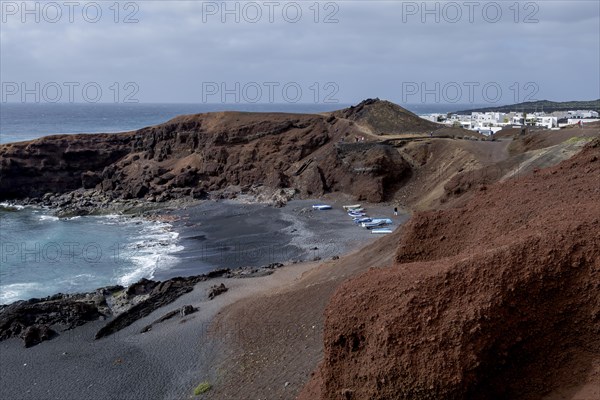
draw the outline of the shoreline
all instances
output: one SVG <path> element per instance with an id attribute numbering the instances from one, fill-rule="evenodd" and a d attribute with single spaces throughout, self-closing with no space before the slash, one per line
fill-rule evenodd
<path id="1" fill-rule="evenodd" d="M 9 383 L 1 388 L 0 397 L 35 399 L 42 397 L 68 397 L 76 396 L 94 399 L 117 397 L 126 399 L 149 398 L 176 398 L 187 397 L 198 383 L 205 380 L 216 381 L 220 379 L 213 367 L 227 351 L 223 346 L 230 338 L 239 336 L 240 332 L 236 327 L 227 327 L 225 331 L 215 331 L 214 319 L 232 305 L 245 301 L 251 297 L 282 292 L 321 266 L 336 263 L 333 256 L 314 261 L 309 260 L 268 268 L 242 268 L 233 272 L 234 277 L 227 277 L 227 273 L 193 283 L 191 290 L 176 297 L 172 302 L 160 306 L 109 336 L 95 340 L 94 336 L 108 323 L 115 320 L 114 315 L 105 320 L 91 321 L 81 326 L 61 332 L 58 336 L 26 349 L 18 337 L 0 341 L 2 364 L 12 368 L 2 368 L 2 381 Z M 299 213 L 312 200 L 303 200 L 293 204 L 288 210 L 296 210 L 299 221 L 288 226 L 289 230 L 297 229 L 303 221 L 307 230 L 322 228 L 319 218 L 302 218 L 307 214 Z M 338 256 L 343 258 L 374 242 L 378 235 L 371 235 L 346 246 Z M 326 219 L 336 220 L 337 213 L 345 217 L 338 222 L 362 233 L 338 206 L 338 213 L 327 211 L 318 215 L 330 215 Z M 210 300 L 208 296 L 213 287 L 224 284 L 228 290 Z M 187 306 L 195 307 L 197 312 L 181 317 L 178 311 Z M 298 234 L 298 243 L 311 244 L 310 237 Z M 139 376 L 136 371 L 140 364 L 144 364 L 145 377 Z M 177 315 L 162 322 L 157 321 L 176 310 Z M 151 331 L 140 333 L 151 324 Z M 68 382 L 65 386 L 55 382 Z M 42 370 L 51 372 L 39 375 Z"/>
<path id="2" fill-rule="evenodd" d="M 334 208 L 327 211 L 316 211 L 311 208 L 316 200 L 292 200 L 282 208 L 260 203 L 228 199 L 222 200 L 193 201 L 179 207 L 167 204 L 160 208 L 121 216 L 134 218 L 168 225 L 170 230 L 177 234 L 176 244 L 179 250 L 167 254 L 178 261 L 164 269 L 157 268 L 142 278 L 160 282 L 182 277 L 186 279 L 202 276 L 226 269 L 236 273 L 253 275 L 273 264 L 291 265 L 309 261 L 316 261 L 338 258 L 376 237 L 353 224 L 341 207 L 339 199 L 331 202 Z M 128 287 L 136 282 L 124 284 L 116 281 L 105 285 L 82 290 L 53 292 L 46 295 L 23 299 L 1 305 L 3 309 L 18 302 L 33 302 L 56 297 L 75 298 L 93 295 L 113 286 Z M 62 210 L 36 205 L 3 204 L 4 207 L 14 207 L 20 210 L 24 207 L 42 208 L 50 214 L 56 215 Z M 391 212 L 386 205 L 365 205 L 379 217 L 390 216 Z M 408 214 L 395 217 L 395 225 L 401 224 L 408 218 Z M 61 217 L 68 220 L 74 217 Z"/>
<path id="3" fill-rule="evenodd" d="M 374 237 L 369 232 L 355 226 L 342 209 L 340 199 L 331 199 L 334 210 L 314 211 L 311 206 L 319 199 L 291 200 L 283 208 L 244 199 L 202 200 L 185 199 L 161 204 L 136 201 L 136 212 L 131 212 L 132 208 L 117 204 L 110 208 L 111 214 L 88 214 L 99 217 L 113 215 L 168 225 L 170 231 L 177 234 L 175 245 L 180 248 L 176 251 L 165 253 L 171 261 L 167 268 L 153 268 L 152 273 L 139 277 L 159 281 L 163 281 L 178 277 L 194 277 L 225 268 L 233 270 L 242 269 L 251 270 L 275 263 L 294 264 L 301 262 L 323 260 L 339 256 L 353 250 L 356 246 Z M 404 214 L 394 217 L 387 205 L 366 204 L 374 215 L 394 218 L 394 228 L 409 217 Z M 83 290 L 51 292 L 37 298 L 49 297 L 59 294 L 73 296 L 92 293 L 111 285 L 132 285 L 135 281 L 124 284 L 116 281 L 102 286 L 95 286 Z M 3 206 L 20 210 L 24 207 L 42 209 L 50 215 L 60 215 L 63 209 L 22 202 L 4 202 Z M 69 220 L 75 217 L 56 217 Z M 29 301 L 25 298 L 17 301 Z"/>
<path id="4" fill-rule="evenodd" d="M 0 390 L 0 395 L 4 398 L 38 399 L 55 397 L 100 399 L 109 398 L 131 399 L 148 398 L 180 398 L 189 396 L 196 385 L 214 374 L 211 362 L 215 360 L 220 351 L 215 345 L 210 329 L 213 319 L 227 306 L 256 294 L 260 294 L 294 281 L 307 271 L 315 267 L 318 263 L 304 263 L 283 268 L 270 275 L 248 279 L 216 278 L 196 284 L 192 291 L 181 296 L 172 303 L 156 310 L 113 335 L 97 340 L 93 337 L 105 322 L 101 321 L 92 322 L 26 350 L 16 337 L 0 342 L 2 365 L 9 367 L 0 369 L 1 380 L 5 383 Z M 185 317 L 178 316 L 153 326 L 152 330 L 141 334 L 145 326 L 162 317 L 165 313 L 178 310 L 188 304 L 197 307 L 198 311 Z M 212 285 L 225 283 L 230 290 L 210 301 L 206 296 Z M 237 332 L 222 332 L 223 335 L 231 335 Z M 143 366 L 143 372 L 140 376 L 138 367 Z"/>
<path id="5" fill-rule="evenodd" d="M 259 257 L 251 250 L 230 265 L 215 264 L 203 272 L 195 262 L 181 263 L 171 270 L 154 276 L 161 282 L 143 280 L 128 287 L 110 287 L 82 294 L 49 297 L 39 302 L 43 308 L 53 306 L 52 298 L 58 299 L 57 310 L 65 310 L 66 318 L 49 327 L 51 331 L 39 330 L 28 333 L 27 339 L 16 336 L 0 341 L 0 363 L 5 366 L 0 372 L 0 380 L 7 383 L 0 390 L 0 397 L 31 399 L 55 397 L 100 399 L 109 398 L 137 399 L 141 397 L 169 399 L 187 397 L 198 383 L 207 380 L 215 382 L 221 379 L 214 367 L 229 350 L 225 347 L 242 333 L 235 324 L 216 332 L 215 319 L 234 304 L 242 304 L 251 298 L 280 292 L 304 279 L 310 272 L 323 266 L 337 263 L 380 237 L 356 226 L 341 207 L 346 200 L 327 198 L 317 202 L 327 202 L 335 206 L 330 211 L 313 211 L 312 206 L 316 200 L 293 200 L 281 208 L 235 200 L 224 200 L 189 203 L 181 207 L 165 207 L 137 216 L 162 221 L 167 220 L 180 235 L 179 245 L 194 240 L 189 234 L 202 235 L 201 229 L 209 229 L 207 242 L 233 241 L 227 236 L 237 232 L 239 241 L 254 244 L 256 231 L 251 222 L 269 217 L 274 219 L 264 227 L 267 237 L 261 237 L 273 248 L 279 248 L 281 243 L 287 244 L 298 257 L 279 263 Z M 387 205 L 365 205 L 373 216 L 390 216 L 394 211 Z M 78 309 L 80 302 L 105 312 L 84 314 L 80 321 L 70 313 Z M 240 225 L 229 222 L 222 224 L 226 228 L 216 233 L 211 224 L 218 224 L 225 215 L 227 220 L 246 219 L 243 225 L 250 229 L 240 229 Z M 27 300 L 0 307 L 0 320 L 18 305 L 27 305 Z M 401 215 L 394 218 L 394 229 L 406 221 L 409 216 Z M 209 214 L 216 208 L 222 215 Z M 24 340 L 28 340 L 30 347 L 23 348 Z"/>
<path id="6" fill-rule="evenodd" d="M 8 208 L 4 203 L 1 212 L 2 223 L 5 228 L 2 235 L 3 247 L 2 251 L 5 264 L 2 270 L 4 278 L 0 287 L 0 304 L 8 305 L 16 301 L 47 297 L 58 293 L 74 295 L 91 292 L 103 287 L 117 285 L 128 286 L 143 278 L 151 278 L 157 268 L 167 268 L 177 261 L 175 254 L 182 249 L 178 244 L 178 233 L 174 231 L 171 223 L 145 217 L 140 214 L 125 215 L 116 213 L 78 217 L 56 217 L 56 210 L 45 207 L 25 206 Z"/>

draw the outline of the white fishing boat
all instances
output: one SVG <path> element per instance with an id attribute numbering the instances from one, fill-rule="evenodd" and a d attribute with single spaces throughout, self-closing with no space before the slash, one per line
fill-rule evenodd
<path id="1" fill-rule="evenodd" d="M 372 229 L 371 232 L 373 234 L 388 234 L 393 232 L 393 230 L 388 228 L 379 228 L 375 229 Z"/>
<path id="2" fill-rule="evenodd" d="M 380 218 L 378 219 L 371 219 L 371 221 L 362 223 L 361 224 L 362 227 L 369 229 L 378 227 L 392 224 L 392 220 L 390 219 Z"/>
<path id="3" fill-rule="evenodd" d="M 321 204 L 316 204 L 318 205 L 313 205 L 312 208 L 318 210 L 331 210 L 332 208 L 332 206 L 331 205 Z"/>
<path id="4" fill-rule="evenodd" d="M 392 220 L 388 218 L 374 218 L 373 217 L 372 222 L 380 222 L 386 224 L 392 224 Z"/>
<path id="5" fill-rule="evenodd" d="M 351 210 L 357 209 L 361 208 L 361 204 L 357 204 L 353 205 L 344 205 L 343 208 L 348 211 Z"/>
<path id="6" fill-rule="evenodd" d="M 368 229 L 376 228 L 384 225 L 382 223 L 378 223 L 368 222 L 366 223 L 361 223 L 361 227 Z"/>
<path id="7" fill-rule="evenodd" d="M 348 212 L 348 215 L 353 218 L 358 217 L 362 217 L 366 216 L 366 213 L 362 212 Z"/>
<path id="8" fill-rule="evenodd" d="M 355 208 L 357 209 L 352 209 L 346 211 L 349 213 L 358 213 L 363 212 L 366 210 L 363 208 Z"/>

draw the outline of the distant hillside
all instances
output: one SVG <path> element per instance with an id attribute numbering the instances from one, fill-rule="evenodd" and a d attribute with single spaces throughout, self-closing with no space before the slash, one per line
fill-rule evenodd
<path id="1" fill-rule="evenodd" d="M 540 111 L 549 112 L 575 110 L 594 110 L 600 112 L 600 99 L 596 100 L 588 101 L 578 101 L 556 102 L 546 100 L 534 101 L 496 107 L 482 108 L 469 110 L 457 111 L 456 114 L 470 114 L 473 112 L 503 112 L 520 111 L 531 112 Z"/>
<path id="2" fill-rule="evenodd" d="M 376 135 L 388 135 L 408 133 L 427 133 L 441 128 L 441 125 L 432 122 L 421 118 L 415 114 L 391 102 L 377 99 L 367 99 L 356 105 L 333 113 L 336 117 L 345 119 L 356 122 L 357 124 L 368 128 Z"/>

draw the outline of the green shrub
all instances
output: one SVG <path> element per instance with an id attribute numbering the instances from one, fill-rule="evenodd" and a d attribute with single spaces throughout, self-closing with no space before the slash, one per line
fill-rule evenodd
<path id="1" fill-rule="evenodd" d="M 212 388 L 212 385 L 208 382 L 205 381 L 205 382 L 200 383 L 194 390 L 194 395 L 196 395 L 197 396 L 207 392 Z"/>

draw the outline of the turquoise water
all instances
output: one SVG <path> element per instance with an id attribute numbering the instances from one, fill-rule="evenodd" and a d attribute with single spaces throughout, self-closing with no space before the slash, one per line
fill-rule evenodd
<path id="1" fill-rule="evenodd" d="M 176 253 L 182 249 L 178 242 L 178 234 L 172 230 L 169 224 L 115 215 L 78 217 L 67 219 L 59 219 L 43 209 L 0 207 L 0 304 L 36 297 L 42 297 L 61 292 L 66 293 L 89 291 L 99 287 L 117 284 L 128 285 L 143 277 L 152 278 L 156 272 L 168 269 L 177 263 Z"/>

